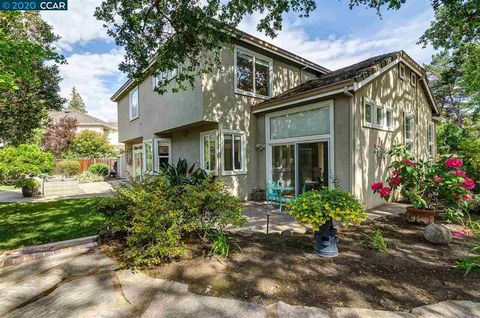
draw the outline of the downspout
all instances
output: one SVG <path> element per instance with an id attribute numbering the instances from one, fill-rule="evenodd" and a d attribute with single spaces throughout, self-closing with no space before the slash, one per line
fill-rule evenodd
<path id="1" fill-rule="evenodd" d="M 350 159 L 350 192 L 355 195 L 355 188 L 354 184 L 355 180 L 355 133 L 354 125 L 355 121 L 354 96 L 354 94 L 353 94 L 348 91 L 348 87 L 344 87 L 344 94 L 350 97 L 350 123 L 349 121 L 350 127 L 351 152 Z"/>

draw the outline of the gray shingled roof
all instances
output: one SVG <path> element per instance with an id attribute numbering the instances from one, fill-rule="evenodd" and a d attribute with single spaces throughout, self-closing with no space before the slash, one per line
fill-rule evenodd
<path id="1" fill-rule="evenodd" d="M 65 117 L 73 118 L 77 120 L 79 126 L 94 126 L 92 125 L 107 127 L 105 128 L 117 129 L 117 123 L 110 123 L 94 117 L 85 113 L 80 112 L 76 110 L 70 110 L 66 110 L 58 111 L 53 111 L 49 112 L 49 116 L 55 122 Z"/>
<path id="2" fill-rule="evenodd" d="M 354 80 L 355 82 L 359 82 L 366 78 L 378 70 L 396 59 L 398 51 L 373 57 L 352 65 L 322 75 L 318 78 L 307 81 L 268 100 L 262 103 L 270 103 L 276 100 L 292 96 L 312 90 L 349 80 Z M 261 103 L 257 105 L 263 104 Z"/>

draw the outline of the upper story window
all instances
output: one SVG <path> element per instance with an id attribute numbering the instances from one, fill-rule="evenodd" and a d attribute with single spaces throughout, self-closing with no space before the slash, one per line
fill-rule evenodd
<path id="1" fill-rule="evenodd" d="M 411 74 L 411 78 L 410 81 L 412 86 L 416 86 L 417 82 L 417 78 L 415 73 L 412 70 Z"/>
<path id="2" fill-rule="evenodd" d="M 246 150 L 246 137 L 245 133 L 236 131 L 222 130 L 222 147 L 223 171 L 223 175 L 230 175 L 244 173 L 246 172 L 245 164 Z"/>
<path id="3" fill-rule="evenodd" d="M 435 144 L 434 129 L 434 124 L 431 122 L 430 121 L 428 128 L 428 147 L 430 157 L 435 155 L 435 147 L 434 142 Z"/>
<path id="4" fill-rule="evenodd" d="M 216 129 L 212 131 L 204 132 L 200 134 L 200 165 L 202 169 L 210 173 L 212 172 L 217 173 L 217 155 L 216 157 L 217 151 L 217 134 Z"/>
<path id="5" fill-rule="evenodd" d="M 399 63 L 399 76 L 401 79 L 405 79 L 406 77 L 406 72 L 405 65 L 401 63 Z"/>
<path id="6" fill-rule="evenodd" d="M 159 83 L 163 81 L 170 80 L 178 75 L 178 70 L 176 69 L 168 71 L 162 72 L 161 72 L 156 76 L 152 76 L 152 88 L 155 89 L 158 85 Z"/>
<path id="7" fill-rule="evenodd" d="M 392 109 L 364 97 L 363 100 L 363 125 L 366 127 L 370 127 L 389 131 L 393 129 L 393 113 Z"/>
<path id="8" fill-rule="evenodd" d="M 237 48 L 235 50 L 235 91 L 238 93 L 245 93 L 249 95 L 263 97 L 271 97 L 272 75 L 272 60 L 266 57 L 245 49 Z"/>
<path id="9" fill-rule="evenodd" d="M 414 147 L 414 134 L 415 124 L 414 117 L 405 115 L 404 120 L 404 135 L 405 145 L 408 150 L 412 151 Z"/>
<path id="10" fill-rule="evenodd" d="M 136 87 L 130 92 L 129 97 L 129 116 L 130 120 L 133 120 L 139 117 L 139 102 L 138 87 Z"/>

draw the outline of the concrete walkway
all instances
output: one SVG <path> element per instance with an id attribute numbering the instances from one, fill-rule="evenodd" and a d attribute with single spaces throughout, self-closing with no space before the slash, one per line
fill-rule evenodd
<path id="1" fill-rule="evenodd" d="M 269 233 L 280 232 L 285 230 L 289 230 L 293 232 L 302 233 L 306 231 L 307 228 L 296 222 L 294 218 L 284 211 L 280 212 L 278 209 L 274 209 L 265 203 L 253 202 L 246 202 L 243 214 L 247 219 L 246 223 L 242 228 L 238 228 L 231 226 L 227 228 L 228 231 L 233 232 L 257 232 L 266 233 L 267 229 L 267 212 L 270 211 L 269 226 Z M 406 204 L 392 203 L 388 203 L 367 211 L 369 221 L 382 217 L 389 216 L 400 216 L 400 214 L 405 213 Z"/>
<path id="2" fill-rule="evenodd" d="M 115 188 L 121 181 L 114 180 L 114 181 L 103 182 L 99 182 L 87 183 L 79 184 L 80 192 L 79 194 L 66 196 L 51 196 L 47 197 L 43 196 L 38 196 L 27 198 L 23 197 L 20 189 L 11 190 L 7 191 L 0 191 L 0 203 L 9 203 L 32 202 L 40 202 L 60 200 L 69 199 L 77 199 L 94 197 L 105 196 L 111 196 Z"/>
<path id="3" fill-rule="evenodd" d="M 290 318 L 325 317 L 332 318 L 401 317 L 412 318 L 417 317 L 434 318 L 438 317 L 457 318 L 480 317 L 480 303 L 465 301 L 452 301 L 416 308 L 409 312 L 390 312 L 356 308 L 343 308 L 337 307 L 327 310 L 313 307 L 293 306 L 281 302 L 268 306 L 236 300 L 197 295 L 189 292 L 187 285 L 161 279 L 151 278 L 139 272 L 128 270 L 119 270 L 114 262 L 97 249 L 87 251 L 77 250 L 0 269 L 0 317 L 16 318 L 25 317 L 39 318 L 68 317 L 156 317 L 165 318 L 169 317 L 216 318 L 228 317 L 237 318 L 263 318 L 267 317 Z"/>

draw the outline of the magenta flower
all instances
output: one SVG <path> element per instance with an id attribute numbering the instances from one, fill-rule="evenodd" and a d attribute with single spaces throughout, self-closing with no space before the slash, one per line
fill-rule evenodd
<path id="1" fill-rule="evenodd" d="M 392 190 L 388 187 L 384 187 L 379 190 L 379 192 L 380 196 L 384 198 L 389 196 L 391 191 Z"/>
<path id="2" fill-rule="evenodd" d="M 443 179 L 436 175 L 434 177 L 434 181 L 440 184 L 443 182 Z"/>
<path id="3" fill-rule="evenodd" d="M 415 164 L 414 162 L 408 159 L 404 159 L 403 162 L 407 165 L 414 166 Z"/>
<path id="4" fill-rule="evenodd" d="M 373 182 L 370 187 L 371 187 L 372 192 L 373 191 L 376 191 L 383 188 L 383 183 L 381 182 Z"/>
<path id="5" fill-rule="evenodd" d="M 463 161 L 459 158 L 454 158 L 447 160 L 444 164 L 446 167 L 451 168 L 457 168 L 457 169 L 463 166 Z"/>
<path id="6" fill-rule="evenodd" d="M 470 178 L 466 177 L 464 177 L 464 182 L 461 186 L 464 188 L 469 190 L 474 188 L 475 186 L 475 181 Z"/>
<path id="7" fill-rule="evenodd" d="M 462 196 L 462 200 L 465 201 L 471 201 L 473 198 L 472 194 L 466 194 Z"/>
<path id="8" fill-rule="evenodd" d="M 458 176 L 465 177 L 466 175 L 467 174 L 463 171 L 461 170 L 457 170 L 453 171 L 453 175 L 454 174 Z"/>
<path id="9" fill-rule="evenodd" d="M 389 186 L 390 185 L 392 187 L 396 187 L 400 185 L 402 178 L 401 176 L 394 176 L 390 178 Z"/>
<path id="10" fill-rule="evenodd" d="M 395 170 L 392 171 L 392 175 L 394 176 L 398 176 L 400 174 L 400 170 L 395 169 Z"/>

